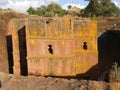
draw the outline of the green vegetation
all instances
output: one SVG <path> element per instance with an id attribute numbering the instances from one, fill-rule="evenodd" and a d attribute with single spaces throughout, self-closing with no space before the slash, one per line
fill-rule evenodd
<path id="1" fill-rule="evenodd" d="M 68 5 L 68 10 L 66 10 L 62 9 L 62 8 L 59 4 L 55 3 L 52 2 L 52 3 L 47 6 L 43 5 L 39 7 L 36 9 L 32 7 L 31 7 L 27 10 L 28 14 L 32 15 L 36 15 L 43 16 L 52 17 L 56 15 L 61 16 L 67 15 L 68 14 L 74 16 L 90 17 L 95 19 L 96 18 L 100 16 L 106 17 L 115 16 L 120 16 L 120 9 L 110 0 L 88 0 L 89 2 L 88 6 L 84 9 L 81 9 L 77 7 L 73 7 L 70 5 Z"/>
<path id="2" fill-rule="evenodd" d="M 32 7 L 31 7 L 26 11 L 31 15 L 35 15 L 36 14 L 36 10 Z"/>
<path id="3" fill-rule="evenodd" d="M 93 19 L 97 19 L 97 18 L 102 16 L 103 17 L 107 17 L 120 16 L 120 8 L 115 5 L 111 0 L 87 0 L 85 1 L 89 1 L 88 7 L 87 5 L 86 8 L 82 9 L 79 8 L 74 6 L 68 5 L 68 10 L 63 9 L 59 4 L 53 2 L 48 5 L 47 6 L 43 5 L 37 8 L 29 7 L 28 11 L 27 9 L 28 14 L 33 15 L 44 16 L 49 17 L 53 17 L 57 15 L 57 16 L 61 16 L 68 15 L 68 14 L 72 16 L 85 17 L 89 17 Z M 1 8 L 0 7 L 0 12 L 5 10 Z"/>
<path id="4" fill-rule="evenodd" d="M 3 11 L 2 7 L 1 9 L 0 7 L 0 12 Z"/>
<path id="5" fill-rule="evenodd" d="M 108 16 L 106 17 L 111 16 L 120 16 L 120 9 L 112 2 L 110 1 L 112 0 L 90 0 L 89 4 L 88 5 L 84 10 L 84 13 L 82 13 L 82 16 L 89 17 L 98 16 L 96 17 L 101 16 L 105 17 Z"/>
<path id="6" fill-rule="evenodd" d="M 117 66 L 119 65 L 115 62 L 110 72 L 110 82 L 120 82 L 120 67 Z"/>
<path id="7" fill-rule="evenodd" d="M 41 6 L 36 9 L 35 9 L 32 7 L 31 7 L 27 10 L 28 14 L 32 15 L 36 15 L 43 16 L 52 17 L 56 15 L 61 16 L 65 15 L 66 13 L 67 12 L 63 9 L 62 8 L 59 4 L 55 3 L 52 3 L 47 6 L 41 5 L 43 6 Z"/>
<path id="8" fill-rule="evenodd" d="M 44 16 L 46 14 L 47 8 L 46 6 L 42 5 L 42 6 L 37 8 L 36 10 L 36 14 L 40 16 Z"/>
<path id="9" fill-rule="evenodd" d="M 98 1 L 99 0 L 90 0 L 90 1 L 88 5 L 84 10 L 84 12 L 82 16 L 88 17 L 99 16 L 101 11 L 101 6 Z"/>

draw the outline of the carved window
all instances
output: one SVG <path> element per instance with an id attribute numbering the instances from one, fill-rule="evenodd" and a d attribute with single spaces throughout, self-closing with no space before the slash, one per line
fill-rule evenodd
<path id="1" fill-rule="evenodd" d="M 88 49 L 87 42 L 83 42 L 83 49 L 86 50 Z"/>
<path id="2" fill-rule="evenodd" d="M 48 51 L 50 54 L 54 54 L 53 53 L 52 45 L 50 43 L 48 46 Z"/>

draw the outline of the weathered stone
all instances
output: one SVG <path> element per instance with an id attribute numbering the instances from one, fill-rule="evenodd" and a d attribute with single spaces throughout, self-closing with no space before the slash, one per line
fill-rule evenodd
<path id="1" fill-rule="evenodd" d="M 120 90 L 120 82 L 112 82 L 114 83 L 110 83 L 110 90 Z"/>
<path id="2" fill-rule="evenodd" d="M 21 18 L 22 16 L 22 18 L 26 17 L 26 15 L 18 13 L 12 12 L 1 12 L 0 15 L 0 72 L 9 73 L 9 65 L 8 60 L 9 62 L 8 57 L 7 49 L 7 45 L 6 41 L 7 43 L 6 36 L 10 34 L 9 29 L 8 31 L 9 27 L 8 23 L 11 19 L 16 18 Z"/>
<path id="3" fill-rule="evenodd" d="M 103 81 L 98 81 L 100 82 L 94 81 L 89 81 L 88 86 L 88 90 L 109 90 L 109 86 L 108 88 L 109 85 Z"/>
<path id="4" fill-rule="evenodd" d="M 70 80 L 62 78 L 46 77 L 38 76 L 40 77 L 32 76 L 24 76 L 12 75 L 1 73 L 0 74 L 0 90 L 109 90 L 109 84 L 105 82 L 99 81 L 91 81 L 85 80 L 69 79 Z"/>

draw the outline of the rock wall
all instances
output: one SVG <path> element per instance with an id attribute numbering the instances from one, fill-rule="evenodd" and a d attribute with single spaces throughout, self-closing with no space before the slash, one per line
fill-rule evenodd
<path id="1" fill-rule="evenodd" d="M 5 31 L 4 29 L 5 27 L 4 23 L 6 23 L 2 20 L 0 20 L 0 71 L 3 72 L 8 73 L 8 69 L 7 56 L 6 42 Z"/>
<path id="2" fill-rule="evenodd" d="M 98 21 L 98 25 L 97 23 L 98 27 L 97 31 L 99 31 L 97 33 L 98 37 L 108 30 L 120 30 L 120 19 L 118 18 L 110 18 L 112 19 L 108 18 L 109 19 L 105 18 L 102 20 Z"/>
<path id="3" fill-rule="evenodd" d="M 2 73 L 0 73 L 0 90 L 109 90 L 109 84 L 105 82 L 99 81 L 93 81 L 83 80 L 71 79 L 57 78 L 47 77 L 43 77 L 39 76 L 41 77 L 29 76 L 25 77 L 21 76 L 10 75 Z"/>
<path id="4" fill-rule="evenodd" d="M 8 27 L 8 23 L 11 19 L 16 18 L 22 18 L 27 17 L 23 14 L 12 12 L 1 12 L 0 15 L 0 70 L 1 72 L 10 73 L 9 68 L 10 70 L 10 63 L 8 66 L 9 61 L 8 60 L 8 54 L 7 49 L 9 48 L 10 45 L 8 45 L 8 48 L 7 47 L 7 39 L 9 38 L 5 37 L 11 34 L 10 33 L 8 29 L 10 29 Z"/>

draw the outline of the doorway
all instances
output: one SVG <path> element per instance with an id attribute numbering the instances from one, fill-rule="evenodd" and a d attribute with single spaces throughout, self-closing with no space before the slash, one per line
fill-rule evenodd
<path id="1" fill-rule="evenodd" d="M 21 28 L 18 32 L 19 48 L 20 56 L 20 63 L 21 75 L 26 76 L 28 75 L 28 71 L 27 58 L 26 60 L 27 55 L 26 44 L 26 37 L 25 26 Z"/>
<path id="2" fill-rule="evenodd" d="M 13 64 L 13 53 L 12 55 L 13 50 L 12 37 L 12 35 L 8 35 L 7 37 L 6 35 L 7 47 L 8 59 L 9 71 L 10 75 L 11 74 L 15 73 L 13 71 L 14 62 Z"/>

